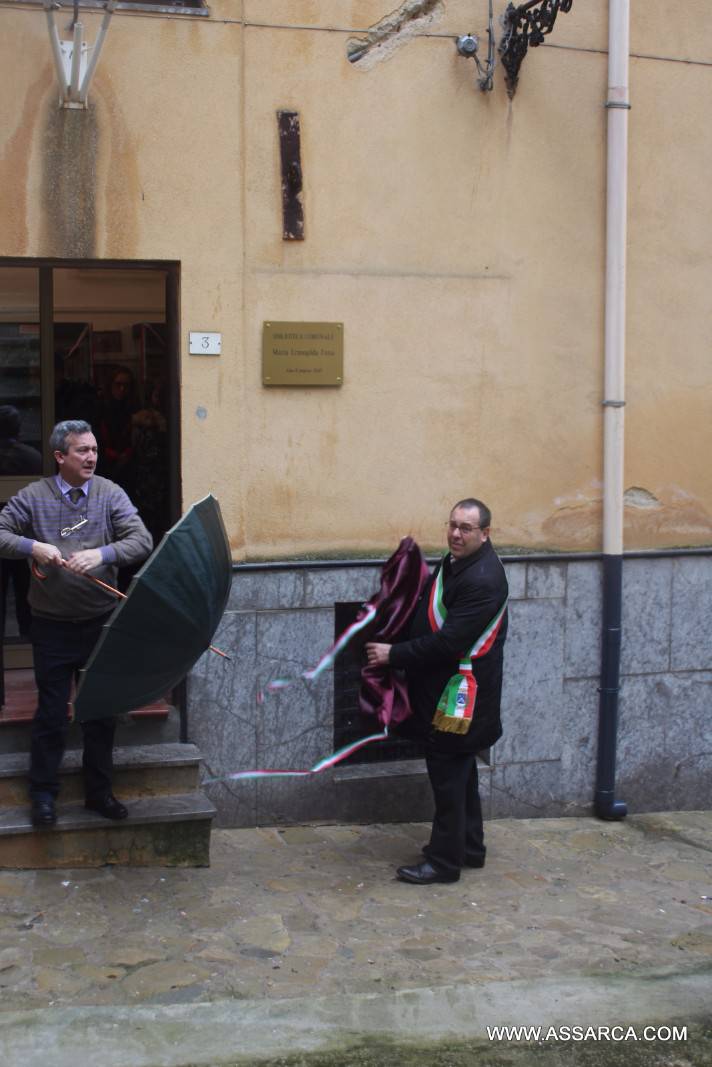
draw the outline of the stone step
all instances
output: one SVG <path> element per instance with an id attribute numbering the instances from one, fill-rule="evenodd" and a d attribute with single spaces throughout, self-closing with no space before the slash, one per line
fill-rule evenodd
<path id="1" fill-rule="evenodd" d="M 25 869 L 61 869 L 96 867 L 106 865 L 137 866 L 209 866 L 210 829 L 216 809 L 202 793 L 193 793 L 152 797 L 128 801 L 129 817 L 119 822 L 108 820 L 76 803 L 58 804 L 58 822 L 52 827 L 40 829 L 32 827 L 28 804 L 0 809 L 0 868 Z"/>
<path id="2" fill-rule="evenodd" d="M 171 707 L 166 714 L 165 710 L 152 714 L 142 711 L 129 713 L 118 717 L 116 740 L 116 745 L 150 745 L 166 742 L 178 742 L 180 735 L 180 713 L 175 707 Z M 10 722 L 0 725 L 0 747 L 4 753 L 29 753 L 31 722 Z M 68 729 L 67 740 L 67 749 L 82 749 L 82 736 L 81 727 L 74 722 Z"/>
<path id="3" fill-rule="evenodd" d="M 194 745 L 174 742 L 161 744 L 114 748 L 114 769 L 113 784 L 116 795 L 124 801 L 193 792 L 199 787 L 200 752 Z M 24 752 L 0 754 L 0 807 L 27 805 L 27 782 L 28 754 Z M 60 801 L 65 802 L 83 801 L 83 782 L 81 772 L 81 751 L 69 749 L 65 754 L 60 772 Z"/>

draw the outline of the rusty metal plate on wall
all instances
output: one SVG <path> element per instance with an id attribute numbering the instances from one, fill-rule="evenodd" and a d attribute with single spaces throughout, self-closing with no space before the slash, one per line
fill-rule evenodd
<path id="1" fill-rule="evenodd" d="M 279 110 L 277 114 L 279 131 L 282 185 L 283 221 L 283 240 L 304 240 L 303 178 L 302 173 L 300 141 L 300 121 L 298 112 Z"/>
<path id="2" fill-rule="evenodd" d="M 291 322 L 271 322 L 263 322 L 262 357 L 263 384 L 269 386 L 279 385 L 298 386 L 340 386 L 343 381 L 343 323 Z"/>

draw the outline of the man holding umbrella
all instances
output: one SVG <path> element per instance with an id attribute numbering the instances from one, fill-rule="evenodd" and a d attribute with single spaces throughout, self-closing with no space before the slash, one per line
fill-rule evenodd
<path id="1" fill-rule="evenodd" d="M 66 744 L 67 710 L 73 676 L 84 666 L 116 603 L 113 596 L 85 578 L 92 575 L 115 588 L 118 567 L 140 562 L 150 554 L 153 540 L 123 488 L 95 474 L 98 444 L 89 424 L 82 420 L 66 420 L 55 425 L 49 440 L 58 468 L 57 475 L 27 484 L 0 512 L 0 557 L 12 559 L 26 558 L 34 570 L 28 599 L 32 613 L 31 634 L 38 699 L 31 735 L 30 790 L 33 824 L 47 827 L 56 821 L 55 801 L 59 790 L 59 768 Z M 109 819 L 124 819 L 129 812 L 112 793 L 112 752 L 116 720 L 114 716 L 82 723 L 84 739 L 83 764 L 86 807 Z"/>

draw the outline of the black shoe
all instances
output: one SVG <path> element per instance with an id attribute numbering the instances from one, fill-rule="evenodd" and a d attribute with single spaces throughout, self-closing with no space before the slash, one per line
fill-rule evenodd
<path id="1" fill-rule="evenodd" d="M 101 798 L 85 801 L 85 808 L 96 812 L 106 818 L 114 820 L 121 820 L 127 818 L 128 814 L 127 808 L 114 797 L 112 793 L 106 796 Z"/>
<path id="2" fill-rule="evenodd" d="M 398 878 L 403 881 L 419 885 L 427 885 L 437 883 L 453 883 L 458 881 L 460 877 L 460 872 L 448 873 L 439 871 L 427 861 L 411 867 L 406 866 L 398 868 L 396 873 Z"/>
<path id="3" fill-rule="evenodd" d="M 54 799 L 50 797 L 44 797 L 42 798 L 33 798 L 31 808 L 31 815 L 32 823 L 36 826 L 50 826 L 56 823 L 57 818 Z"/>

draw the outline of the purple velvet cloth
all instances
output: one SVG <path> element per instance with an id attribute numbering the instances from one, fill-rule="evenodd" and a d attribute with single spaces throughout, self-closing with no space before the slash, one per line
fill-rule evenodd
<path id="1" fill-rule="evenodd" d="M 395 552 L 383 566 L 380 590 L 368 603 L 376 608 L 376 618 L 368 628 L 367 640 L 391 644 L 406 634 L 420 595 L 429 577 L 429 570 L 419 547 L 411 537 L 404 537 Z M 389 667 L 374 667 L 366 665 L 362 670 L 362 680 L 359 702 L 361 712 L 376 717 L 382 726 L 400 724 L 412 714 L 404 677 Z"/>

